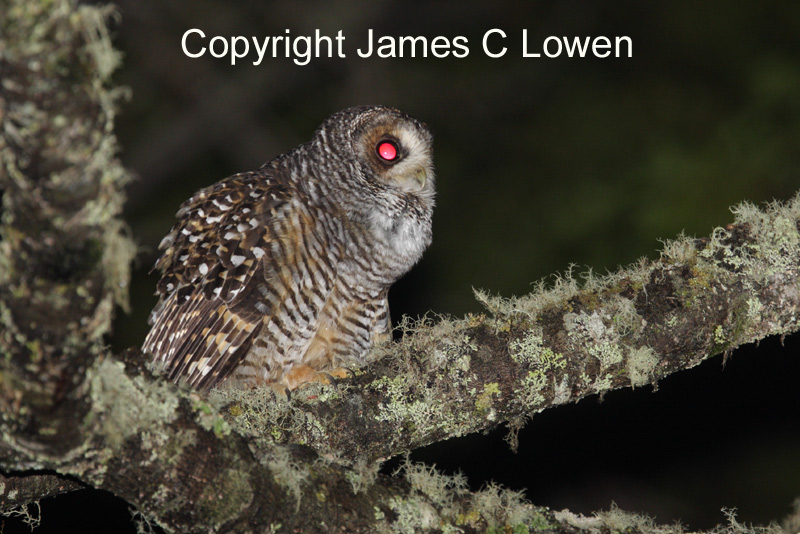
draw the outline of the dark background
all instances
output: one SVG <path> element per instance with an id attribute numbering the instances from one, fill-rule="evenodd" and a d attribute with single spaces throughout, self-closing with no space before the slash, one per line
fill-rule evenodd
<path id="1" fill-rule="evenodd" d="M 112 344 L 116 350 L 142 343 L 157 277 L 146 275 L 179 204 L 198 189 L 236 172 L 250 169 L 308 139 L 321 121 L 335 111 L 353 105 L 379 103 L 395 106 L 428 123 L 435 135 L 438 197 L 432 245 L 419 265 L 393 288 L 390 298 L 394 318 L 433 312 L 456 315 L 482 310 L 471 293 L 474 286 L 507 296 L 529 292 L 532 283 L 574 265 L 602 273 L 645 256 L 658 258 L 659 240 L 683 233 L 702 236 L 733 219 L 727 207 L 746 200 L 757 204 L 793 196 L 800 182 L 800 2 L 692 2 L 516 2 L 255 2 L 121 0 L 113 40 L 124 56 L 116 81 L 133 89 L 116 122 L 124 161 L 139 177 L 130 187 L 125 217 L 140 248 L 131 289 L 133 313 L 119 316 Z M 505 429 L 435 445 L 411 455 L 448 471 L 462 470 L 476 489 L 490 479 L 526 492 L 532 503 L 588 514 L 616 502 L 623 509 L 646 512 L 662 522 L 706 529 L 724 520 L 721 507 L 737 507 L 739 521 L 761 523 L 786 516 L 800 491 L 800 394 L 796 385 L 799 340 L 795 336 L 737 350 L 724 366 L 720 357 L 663 381 L 654 395 L 650 387 L 618 392 L 538 414 L 520 434 L 520 451 L 513 455 L 503 441 Z M 220 36 L 310 35 L 317 28 L 329 36 L 344 31 L 346 59 L 319 58 L 302 67 L 282 56 L 253 67 L 254 54 L 232 67 L 225 59 L 185 57 L 179 45 L 183 32 L 193 27 Z M 85 492 L 45 502 L 42 532 L 65 532 L 72 517 L 84 532 L 120 532 L 128 518 L 125 505 L 102 494 Z M 466 36 L 471 50 L 468 58 L 358 58 L 370 27 L 378 35 Z M 546 36 L 629 36 L 633 42 L 632 59 L 522 58 L 522 28 L 536 51 Z M 507 56 L 493 60 L 482 53 L 481 36 L 492 27 L 506 31 Z M 99 508 L 116 511 L 107 523 L 86 524 Z"/>

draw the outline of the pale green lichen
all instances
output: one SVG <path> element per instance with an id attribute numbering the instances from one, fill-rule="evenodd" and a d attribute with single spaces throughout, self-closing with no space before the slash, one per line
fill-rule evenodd
<path id="1" fill-rule="evenodd" d="M 626 337 L 640 333 L 644 326 L 644 322 L 642 318 L 636 310 L 634 302 L 630 299 L 616 296 L 607 307 L 612 317 L 612 324 L 620 337 Z"/>
<path id="2" fill-rule="evenodd" d="M 562 354 L 554 352 L 550 347 L 545 347 L 543 337 L 539 328 L 530 329 L 523 337 L 511 341 L 509 345 L 509 353 L 512 359 L 516 362 L 530 368 L 515 390 L 519 403 L 524 406 L 535 406 L 545 401 L 547 390 L 556 389 L 548 377 L 561 370 L 566 369 L 566 360 Z"/>
<path id="3" fill-rule="evenodd" d="M 517 393 L 519 396 L 519 401 L 522 405 L 532 407 L 538 405 L 545 401 L 544 391 L 548 385 L 547 375 L 541 370 L 538 369 L 529 371 L 521 383 L 521 388 Z"/>
<path id="4" fill-rule="evenodd" d="M 410 484 L 411 494 L 405 497 L 395 497 L 390 500 L 390 506 L 397 519 L 384 525 L 383 532 L 402 533 L 435 530 L 451 533 L 462 532 L 464 527 L 485 529 L 489 532 L 529 532 L 534 525 L 547 526 L 535 509 L 524 500 L 522 492 L 511 491 L 491 483 L 479 491 L 470 494 L 465 476 L 458 474 L 450 476 L 437 472 L 435 468 L 406 460 L 394 474 L 402 474 Z M 386 517 L 379 508 L 375 508 L 376 519 L 382 522 Z"/>
<path id="5" fill-rule="evenodd" d="M 413 497 L 407 498 L 394 496 L 389 499 L 389 506 L 396 516 L 390 526 L 391 532 L 399 534 L 412 534 L 422 531 L 429 531 L 441 525 L 441 520 L 435 508 L 422 499 Z"/>
<path id="6" fill-rule="evenodd" d="M 578 347 L 584 347 L 588 353 L 599 361 L 602 371 L 623 362 L 623 351 L 619 343 L 620 337 L 615 328 L 606 324 L 606 320 L 611 319 L 604 310 L 594 311 L 590 314 L 585 312 L 564 314 L 564 325 L 573 346 Z"/>
<path id="7" fill-rule="evenodd" d="M 131 517 L 131 521 L 135 529 L 136 534 L 155 534 L 156 532 L 155 528 L 156 520 L 152 517 L 135 508 L 129 508 L 129 512 Z"/>
<path id="8" fill-rule="evenodd" d="M 520 339 L 514 339 L 509 346 L 509 352 L 512 360 L 518 363 L 530 365 L 538 362 L 543 348 L 543 338 L 540 331 L 530 330 L 525 336 Z"/>
<path id="9" fill-rule="evenodd" d="M 560 382 L 556 386 L 554 390 L 554 395 L 552 401 L 553 405 L 563 404 L 567 403 L 571 399 L 572 395 L 571 378 L 566 374 L 564 374 Z"/>
<path id="10" fill-rule="evenodd" d="M 522 491 L 513 491 L 491 483 L 472 495 L 472 506 L 487 522 L 489 529 L 501 527 L 501 531 L 520 532 L 523 526 L 541 523 L 541 519 L 532 505 L 526 501 Z"/>
<path id="11" fill-rule="evenodd" d="M 366 462 L 362 460 L 353 465 L 345 474 L 345 478 L 351 485 L 354 495 L 365 491 L 373 485 L 377 479 L 381 464 L 380 462 Z"/>
<path id="12" fill-rule="evenodd" d="M 468 489 L 466 477 L 460 473 L 450 476 L 444 475 L 436 471 L 435 466 L 430 466 L 420 463 L 413 463 L 406 460 L 395 473 L 395 475 L 401 472 L 414 490 L 420 492 L 426 496 L 439 507 L 448 508 L 453 502 L 455 496 L 466 493 Z"/>
<path id="13" fill-rule="evenodd" d="M 483 290 L 473 289 L 476 299 L 490 311 L 506 327 L 498 329 L 507 331 L 511 323 L 507 318 L 513 318 L 520 317 L 530 319 L 537 317 L 541 311 L 551 306 L 557 306 L 561 305 L 572 297 L 576 296 L 580 290 L 580 285 L 574 277 L 571 266 L 564 274 L 557 274 L 552 277 L 552 283 L 547 284 L 545 280 L 538 281 L 534 290 L 525 296 L 505 298 L 493 295 Z"/>
<path id="14" fill-rule="evenodd" d="M 699 256 L 712 264 L 718 264 L 742 274 L 739 278 L 746 289 L 753 291 L 766 284 L 774 277 L 797 271 L 800 254 L 800 234 L 797 227 L 798 216 L 800 212 L 800 194 L 787 203 L 771 203 L 763 210 L 746 202 L 731 209 L 735 216 L 735 224 L 724 228 L 715 228 L 705 248 L 699 252 Z M 740 243 L 734 235 L 736 227 L 744 228 L 748 238 L 748 242 Z"/>
<path id="15" fill-rule="evenodd" d="M 753 246 L 750 250 L 742 249 L 734 249 L 725 243 L 731 238 L 731 230 L 721 227 L 716 227 L 712 232 L 709 243 L 698 255 L 703 258 L 722 262 L 736 269 L 741 269 L 745 264 L 751 260 L 751 254 L 757 250 Z"/>
<path id="16" fill-rule="evenodd" d="M 109 358 L 104 358 L 99 361 L 92 372 L 90 395 L 94 406 L 87 422 L 98 418 L 106 442 L 114 449 L 118 448 L 128 439 L 156 426 L 168 424 L 177 417 L 178 398 L 173 394 L 170 384 L 160 381 L 150 382 L 140 376 L 131 379 L 125 373 L 125 363 Z M 151 445 L 155 447 L 162 445 L 163 439 L 154 431 Z"/>
<path id="17" fill-rule="evenodd" d="M 387 402 L 380 404 L 376 419 L 382 422 L 398 423 L 408 425 L 420 432 L 426 432 L 435 428 L 445 428 L 452 427 L 454 423 L 446 406 L 433 397 L 427 397 L 434 394 L 433 390 L 422 389 L 422 396 L 417 397 L 412 395 L 410 384 L 405 376 L 398 375 L 392 378 L 382 377 L 373 381 L 368 387 L 373 390 L 382 392 L 387 397 Z M 463 422 L 468 422 L 468 413 L 456 412 Z"/>
<path id="18" fill-rule="evenodd" d="M 494 411 L 492 408 L 492 397 L 501 395 L 501 391 L 497 382 L 493 382 L 488 384 L 484 384 L 483 392 L 475 398 L 475 405 L 477 412 L 490 420 L 495 420 Z"/>
<path id="19" fill-rule="evenodd" d="M 661 240 L 662 245 L 661 258 L 669 262 L 682 263 L 691 263 L 696 259 L 697 251 L 695 244 L 695 240 L 682 233 L 675 239 L 671 240 Z"/>
<path id="20" fill-rule="evenodd" d="M 626 532 L 630 531 L 647 532 L 653 531 L 655 524 L 652 518 L 647 516 L 624 511 L 618 508 L 616 504 L 612 504 L 611 508 L 607 511 L 603 511 L 593 514 L 614 532 Z"/>
<path id="21" fill-rule="evenodd" d="M 800 254 L 800 234 L 797 227 L 797 221 L 800 214 L 800 196 L 796 196 L 789 202 L 784 204 L 776 202 L 769 204 L 764 211 L 751 204 L 746 202 L 732 208 L 737 223 L 748 225 L 750 233 L 756 237 L 756 243 L 751 248 L 750 254 L 745 255 L 743 265 L 758 283 L 767 283 L 772 276 L 794 271 L 798 268 L 797 259 Z M 718 247 L 727 256 L 730 248 L 724 245 Z"/>
<path id="22" fill-rule="evenodd" d="M 633 388 L 654 382 L 654 373 L 659 360 L 658 356 L 652 348 L 647 346 L 630 349 L 628 353 L 627 368 L 629 379 Z"/>
<path id="23" fill-rule="evenodd" d="M 764 306 L 758 298 L 754 296 L 747 300 L 747 313 L 746 313 L 748 320 L 753 321 L 760 321 L 762 312 L 764 310 Z"/>
<path id="24" fill-rule="evenodd" d="M 605 370 L 612 366 L 619 364 L 623 361 L 623 355 L 622 348 L 618 344 L 608 341 L 603 341 L 589 346 L 588 349 L 589 354 L 597 359 L 601 365 L 601 370 Z"/>
<path id="25" fill-rule="evenodd" d="M 536 329 L 527 331 L 525 336 L 520 339 L 514 339 L 509 345 L 509 352 L 513 361 L 529 366 L 534 366 L 545 371 L 553 369 L 564 369 L 566 365 L 566 361 L 563 355 L 559 353 L 555 353 L 550 347 L 544 347 L 543 337 L 540 329 Z"/>
<path id="26" fill-rule="evenodd" d="M 25 503 L 20 505 L 3 511 L 3 516 L 11 518 L 12 517 L 19 518 L 21 522 L 27 525 L 33 533 L 41 524 L 42 515 L 40 503 L 36 501 L 31 503 Z M 13 496 L 9 494 L 10 499 L 15 499 L 16 495 Z M 32 512 L 35 508 L 36 512 Z"/>
<path id="27" fill-rule="evenodd" d="M 471 365 L 471 359 L 470 352 L 477 350 L 477 346 L 471 342 L 468 336 L 464 336 L 455 342 L 442 342 L 432 350 L 432 355 L 430 363 L 433 368 L 440 369 L 448 374 L 455 383 L 465 385 L 474 378 L 470 373 Z"/>
<path id="28" fill-rule="evenodd" d="M 714 331 L 714 341 L 716 345 L 721 346 L 726 343 L 726 338 L 723 326 L 721 325 L 717 325 Z"/>
<path id="29" fill-rule="evenodd" d="M 567 510 L 553 512 L 555 519 L 565 526 L 570 527 L 579 531 L 594 532 L 608 531 L 613 533 L 636 532 L 656 534 L 684 534 L 686 530 L 678 524 L 672 526 L 658 525 L 649 517 L 624 511 L 618 508 L 613 502 L 609 511 L 599 511 L 590 516 L 576 514 Z"/>
<path id="30" fill-rule="evenodd" d="M 276 483 L 283 488 L 289 495 L 293 497 L 296 503 L 296 509 L 299 510 L 302 499 L 303 487 L 307 485 L 310 479 L 308 467 L 302 463 L 297 461 L 293 458 L 289 449 L 283 446 L 270 446 L 264 456 L 263 460 L 270 470 Z"/>
<path id="31" fill-rule="evenodd" d="M 248 474 L 239 470 L 229 468 L 221 470 L 205 487 L 196 504 L 208 526 L 212 531 L 216 531 L 225 523 L 239 516 L 241 512 L 249 506 L 252 501 L 254 493 L 250 483 Z"/>
<path id="32" fill-rule="evenodd" d="M 603 393 L 611 389 L 613 382 L 613 377 L 609 373 L 604 375 L 598 375 L 593 381 L 591 386 L 591 390 L 596 393 Z"/>
<path id="33" fill-rule="evenodd" d="M 275 394 L 271 388 L 255 388 L 249 389 L 228 387 L 214 390 L 209 394 L 208 401 L 217 410 L 226 412 L 230 421 L 239 429 L 249 434 L 257 436 L 270 436 L 275 442 L 285 442 L 289 435 L 295 436 L 300 435 L 307 436 L 309 440 L 323 442 L 327 431 L 319 420 L 309 411 L 304 409 L 299 402 Z M 307 401 L 313 398 L 320 402 L 334 399 L 340 395 L 335 386 L 313 383 L 303 387 L 303 398 Z M 297 442 L 305 445 L 302 439 Z"/>
<path id="34" fill-rule="evenodd" d="M 198 395 L 192 394 L 193 403 L 193 407 L 195 411 L 195 420 L 205 429 L 211 431 L 219 438 L 229 435 L 231 431 L 230 425 L 214 406 L 209 403 Z"/>
<path id="35" fill-rule="evenodd" d="M 559 369 L 561 370 L 565 369 L 567 364 L 566 359 L 561 353 L 554 352 L 551 348 L 547 347 L 543 349 L 540 358 L 540 363 L 543 368 L 547 370 Z"/>
<path id="36" fill-rule="evenodd" d="M 568 528 L 583 532 L 607 532 L 616 533 L 637 532 L 645 534 L 687 534 L 687 529 L 679 523 L 668 525 L 659 525 L 651 518 L 645 515 L 628 512 L 620 509 L 613 502 L 609 511 L 599 511 L 590 516 L 584 516 L 565 510 L 553 512 L 554 519 L 562 525 L 561 530 Z M 756 527 L 740 523 L 736 520 L 735 509 L 729 509 L 723 508 L 722 511 L 727 520 L 727 524 L 717 526 L 709 531 L 713 533 L 742 534 L 781 534 L 785 532 L 795 532 L 790 529 L 783 529 L 775 523 L 771 524 L 766 527 Z"/>

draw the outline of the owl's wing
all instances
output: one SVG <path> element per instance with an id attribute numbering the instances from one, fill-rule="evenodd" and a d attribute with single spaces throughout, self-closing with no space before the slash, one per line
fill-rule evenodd
<path id="1" fill-rule="evenodd" d="M 151 316 L 152 327 L 142 349 L 153 354 L 156 362 L 163 362 L 165 372 L 172 380 L 183 379 L 193 387 L 206 390 L 227 378 L 246 355 L 259 328 L 271 311 L 269 302 L 259 297 L 256 285 L 270 274 L 263 267 L 263 258 L 268 255 L 271 262 L 281 262 L 281 246 L 272 246 L 281 241 L 294 238 L 290 227 L 277 222 L 288 219 L 282 213 L 292 209 L 291 199 L 299 194 L 292 186 L 276 179 L 276 173 L 264 168 L 260 171 L 235 175 L 199 192 L 181 206 L 177 214 L 179 220 L 160 245 L 163 252 L 155 267 L 163 272 L 157 291 L 161 298 Z"/>

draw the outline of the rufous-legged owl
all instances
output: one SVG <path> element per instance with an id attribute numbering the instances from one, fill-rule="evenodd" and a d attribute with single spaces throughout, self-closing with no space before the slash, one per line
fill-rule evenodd
<path id="1" fill-rule="evenodd" d="M 390 338 L 391 324 L 387 299 L 388 288 L 417 262 L 432 239 L 431 221 L 434 204 L 434 176 L 431 133 L 426 125 L 395 109 L 380 105 L 345 109 L 324 121 L 311 140 L 269 161 L 255 171 L 236 174 L 196 193 L 177 211 L 177 222 L 159 246 L 162 253 L 155 266 L 162 274 L 157 287 L 158 302 L 150 317 L 151 328 L 142 347 L 170 379 L 205 391 L 226 381 L 246 387 L 269 384 L 291 389 L 334 372 L 362 365 L 372 344 Z"/>

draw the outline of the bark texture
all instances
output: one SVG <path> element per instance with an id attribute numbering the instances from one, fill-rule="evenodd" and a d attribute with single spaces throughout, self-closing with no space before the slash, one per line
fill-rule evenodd
<path id="1" fill-rule="evenodd" d="M 404 341 L 375 349 L 372 363 L 336 386 L 308 386 L 288 399 L 276 399 L 270 391 L 217 390 L 208 399 L 165 382 L 143 367 L 146 357 L 134 349 L 115 357 L 102 347 L 116 304 L 124 306 L 133 247 L 118 216 L 129 175 L 115 158 L 114 105 L 124 91 L 106 87 L 116 61 L 104 28 L 110 9 L 75 5 L 72 1 L 3 0 L 0 27 L 0 400 L 0 511 L 13 512 L 24 502 L 86 484 L 116 493 L 170 532 L 600 532 L 679 532 L 680 526 L 661 527 L 644 518 L 613 509 L 589 518 L 532 506 L 518 494 L 493 486 L 471 493 L 462 477 L 446 477 L 423 465 L 406 463 L 394 477 L 378 475 L 378 460 L 439 440 L 491 428 L 506 421 L 516 427 L 542 409 L 623 387 L 640 387 L 745 343 L 797 331 L 800 302 L 800 197 L 761 210 L 746 204 L 735 209 L 736 221 L 704 239 L 680 238 L 665 245 L 662 257 L 578 284 L 569 275 L 522 298 L 509 300 L 478 293 L 488 313 L 455 320 L 441 317 L 404 324 Z M 747 530 L 731 519 L 730 531 Z"/>

